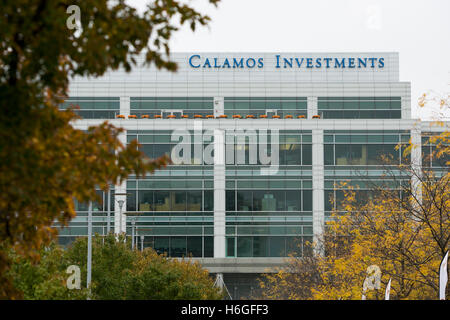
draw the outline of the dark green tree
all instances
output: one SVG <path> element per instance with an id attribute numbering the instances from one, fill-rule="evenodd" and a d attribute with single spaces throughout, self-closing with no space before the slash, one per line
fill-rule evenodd
<path id="1" fill-rule="evenodd" d="M 129 243 L 118 241 L 112 233 L 105 237 L 94 236 L 92 246 L 92 278 L 90 294 L 91 299 L 111 300 L 134 299 L 156 299 L 163 300 L 186 299 L 221 299 L 222 295 L 219 289 L 215 287 L 212 279 L 204 268 L 188 259 L 180 260 L 170 259 L 163 255 L 158 255 L 153 249 L 148 248 L 143 251 L 131 250 Z M 65 250 L 53 244 L 40 252 L 40 262 L 34 263 L 27 259 L 10 252 L 11 257 L 15 262 L 9 272 L 14 281 L 15 286 L 23 292 L 25 299 L 87 299 L 88 291 L 86 287 L 87 269 L 87 238 L 79 238 Z M 80 266 L 81 276 L 81 289 L 67 289 L 66 282 L 69 276 L 66 272 L 67 268 L 72 265 Z"/>

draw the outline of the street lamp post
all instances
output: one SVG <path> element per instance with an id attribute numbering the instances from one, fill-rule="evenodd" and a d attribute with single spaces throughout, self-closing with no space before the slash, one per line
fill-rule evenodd
<path id="1" fill-rule="evenodd" d="M 144 249 L 144 235 L 142 235 L 140 236 L 141 242 L 141 253 Z"/>
<path id="2" fill-rule="evenodd" d="M 134 217 L 131 218 L 132 232 L 132 250 L 134 250 L 135 246 L 135 228 L 136 218 Z"/>
<path id="3" fill-rule="evenodd" d="M 125 202 L 125 200 L 119 199 L 121 200 L 116 200 L 118 203 L 119 204 L 120 216 L 119 226 L 120 230 L 119 235 L 122 231 L 122 212 L 123 206 Z M 131 195 L 128 193 L 115 193 L 115 197 L 120 196 L 124 196 Z"/>
<path id="4" fill-rule="evenodd" d="M 88 243 L 87 264 L 87 285 L 88 291 L 90 288 L 92 270 L 92 201 L 89 201 L 88 212 Z"/>
<path id="5" fill-rule="evenodd" d="M 122 211 L 123 205 L 125 201 L 123 200 L 118 200 L 119 207 L 120 211 L 119 218 L 119 234 L 122 233 Z"/>

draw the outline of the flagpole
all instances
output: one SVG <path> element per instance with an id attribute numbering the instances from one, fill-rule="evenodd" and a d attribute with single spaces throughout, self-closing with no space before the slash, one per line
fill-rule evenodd
<path id="1" fill-rule="evenodd" d="M 391 278 L 390 278 L 388 283 L 386 287 L 385 296 L 385 300 L 390 300 L 390 296 L 391 282 Z"/>
<path id="2" fill-rule="evenodd" d="M 445 295 L 446 291 L 446 287 L 448 279 L 448 273 L 447 269 L 448 263 L 448 251 L 447 251 L 442 260 L 440 266 L 439 275 L 440 273 L 439 280 L 439 298 L 440 300 L 444 300 L 446 299 Z"/>

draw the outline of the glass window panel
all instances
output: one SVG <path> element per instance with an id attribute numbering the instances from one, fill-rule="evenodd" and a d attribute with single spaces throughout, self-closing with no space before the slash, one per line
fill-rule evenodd
<path id="1" fill-rule="evenodd" d="M 187 194 L 187 201 L 188 205 L 187 210 L 190 211 L 201 211 L 202 209 L 202 192 L 200 191 L 188 191 Z"/>
<path id="2" fill-rule="evenodd" d="M 226 190 L 226 210 L 229 211 L 235 211 L 235 191 L 233 190 Z"/>
<path id="3" fill-rule="evenodd" d="M 252 192 L 250 191 L 238 191 L 237 194 L 237 203 L 238 207 L 237 210 L 240 211 L 252 211 Z"/>
<path id="4" fill-rule="evenodd" d="M 240 257 L 252 257 L 253 250 L 252 249 L 252 237 L 238 237 L 237 240 L 237 256 Z"/>
<path id="5" fill-rule="evenodd" d="M 202 257 L 202 237 L 187 237 L 187 254 L 188 256 L 197 257 Z"/>
<path id="6" fill-rule="evenodd" d="M 204 193 L 204 207 L 205 205 L 204 211 L 213 211 L 214 209 L 214 191 L 210 190 L 205 190 Z"/>
<path id="7" fill-rule="evenodd" d="M 325 211 L 331 211 L 333 208 L 334 199 L 333 201 L 334 194 L 334 191 L 332 190 L 325 190 L 324 193 L 324 197 Z"/>
<path id="8" fill-rule="evenodd" d="M 129 211 L 136 211 L 136 196 L 137 192 L 135 191 L 127 190 L 126 206 L 126 210 Z"/>
<path id="9" fill-rule="evenodd" d="M 204 257 L 213 257 L 214 249 L 214 237 L 210 236 L 206 236 L 208 237 L 204 237 Z M 206 234 L 206 231 L 205 232 Z"/>
<path id="10" fill-rule="evenodd" d="M 264 197 L 265 191 L 253 191 L 253 211 L 262 211 L 262 200 Z"/>
<path id="11" fill-rule="evenodd" d="M 162 254 L 165 253 L 169 254 L 169 237 L 155 237 L 154 240 L 154 249 L 158 254 Z"/>
<path id="12" fill-rule="evenodd" d="M 324 164 L 327 165 L 334 165 L 334 145 L 329 144 L 325 144 L 324 147 Z"/>
<path id="13" fill-rule="evenodd" d="M 302 164 L 305 165 L 311 165 L 312 163 L 312 145 L 308 144 L 304 145 L 302 145 Z"/>
<path id="14" fill-rule="evenodd" d="M 186 256 L 187 246 L 187 241 L 186 237 L 171 237 L 170 242 L 170 256 L 173 257 L 181 257 Z"/>
<path id="15" fill-rule="evenodd" d="M 268 257 L 269 255 L 269 244 L 268 237 L 253 237 L 253 256 L 256 257 Z"/>
<path id="16" fill-rule="evenodd" d="M 167 191 L 154 191 L 154 210 L 157 211 L 170 211 L 170 193 Z"/>
<path id="17" fill-rule="evenodd" d="M 153 153 L 153 157 L 151 158 L 158 158 L 166 154 L 170 156 L 171 150 L 171 145 L 169 144 L 154 144 L 153 146 L 154 148 Z"/>
<path id="18" fill-rule="evenodd" d="M 149 191 L 145 190 L 146 191 L 139 191 L 138 194 L 138 211 L 152 211 L 153 209 L 153 191 Z"/>
<path id="19" fill-rule="evenodd" d="M 261 211 L 276 211 L 277 209 L 277 199 L 273 191 L 269 191 L 269 190 L 263 192 L 262 199 L 260 200 L 261 206 Z"/>
<path id="20" fill-rule="evenodd" d="M 336 142 L 339 143 L 350 143 L 351 141 L 351 136 L 349 135 L 336 135 L 335 138 Z"/>
<path id="21" fill-rule="evenodd" d="M 176 192 L 172 192 L 173 201 L 171 210 L 176 211 L 186 211 L 187 205 L 187 200 L 186 198 L 187 196 L 185 191 L 174 191 Z"/>
<path id="22" fill-rule="evenodd" d="M 335 144 L 335 164 L 338 165 L 348 165 L 350 164 L 351 154 L 351 150 L 350 145 L 341 144 L 337 144 L 336 146 Z"/>
<path id="23" fill-rule="evenodd" d="M 270 257 L 284 257 L 285 255 L 285 237 L 277 236 L 279 237 L 269 237 L 269 251 Z"/>
<path id="24" fill-rule="evenodd" d="M 138 147 L 140 151 L 144 153 L 147 157 L 152 158 L 153 154 L 153 145 L 151 144 L 142 144 Z"/>
<path id="25" fill-rule="evenodd" d="M 301 192 L 296 190 L 291 190 L 293 191 L 286 191 L 286 207 L 287 211 L 301 211 Z"/>
<path id="26" fill-rule="evenodd" d="M 286 246 L 287 254 L 293 254 L 294 256 L 301 257 L 303 253 L 303 248 L 302 237 L 286 237 Z"/>
<path id="27" fill-rule="evenodd" d="M 285 191 L 271 191 L 271 192 L 276 200 L 276 207 L 277 211 L 285 211 L 286 209 L 285 195 Z"/>
<path id="28" fill-rule="evenodd" d="M 229 257 L 235 257 L 235 237 L 227 237 L 226 242 L 227 249 L 227 253 L 226 256 Z"/>
<path id="29" fill-rule="evenodd" d="M 312 211 L 312 190 L 304 190 L 302 191 L 303 195 L 303 211 Z"/>

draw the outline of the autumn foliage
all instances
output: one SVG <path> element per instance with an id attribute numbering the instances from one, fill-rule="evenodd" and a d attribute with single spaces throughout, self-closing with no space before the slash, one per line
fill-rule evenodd
<path id="1" fill-rule="evenodd" d="M 210 19 L 184 3 L 174 0 L 150 1 L 144 13 L 140 13 L 123 1 L 89 0 L 78 1 L 52 0 L 3 0 L 0 5 L 1 16 L 0 23 L 0 298 L 14 299 L 23 297 L 8 276 L 12 261 L 7 252 L 12 248 L 16 253 L 38 262 L 41 248 L 55 238 L 56 230 L 51 227 L 56 220 L 65 225 L 75 216 L 74 199 L 81 201 L 96 200 L 95 188 L 107 189 L 109 185 L 118 183 L 131 174 L 141 176 L 165 165 L 168 159 L 146 159 L 134 143 L 123 145 L 118 138 L 122 131 L 107 123 L 91 128 L 86 132 L 74 129 L 71 124 L 77 118 L 71 110 L 62 112 L 57 109 L 68 94 L 68 83 L 73 76 L 101 76 L 107 71 L 122 68 L 128 72 L 137 63 L 138 57 L 144 57 L 145 64 L 154 64 L 159 68 L 175 71 L 177 66 L 169 57 L 169 40 L 182 24 L 188 24 L 193 31 L 199 25 L 206 25 Z M 78 35 L 65 24 L 69 16 L 66 11 L 71 4 L 80 7 L 82 32 Z M 219 0 L 209 0 L 213 5 Z"/>
<path id="2" fill-rule="evenodd" d="M 361 299 L 364 293 L 366 299 L 384 299 L 386 284 L 392 278 L 390 299 L 439 299 L 439 265 L 450 245 L 450 149 L 450 133 L 446 131 L 430 138 L 429 142 L 437 146 L 431 155 L 435 161 L 441 159 L 441 166 L 437 168 L 429 167 L 430 161 L 424 158 L 422 166 L 406 165 L 394 166 L 386 165 L 382 183 L 371 185 L 370 196 L 363 201 L 357 200 L 358 187 L 348 182 L 342 182 L 337 188 L 344 192 L 344 199 L 327 224 L 325 233 L 318 243 L 314 244 L 316 251 L 309 257 L 303 258 L 292 256 L 287 262 L 287 267 L 274 274 L 267 274 L 260 281 L 262 298 L 274 299 Z M 378 266 L 381 272 L 379 286 L 371 290 L 363 291 L 363 284 L 366 278 L 372 276 L 367 273 L 368 267 L 373 265 Z M 411 145 L 405 152 L 410 152 L 417 146 Z"/>

